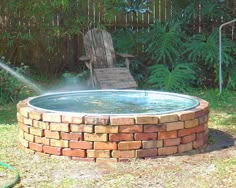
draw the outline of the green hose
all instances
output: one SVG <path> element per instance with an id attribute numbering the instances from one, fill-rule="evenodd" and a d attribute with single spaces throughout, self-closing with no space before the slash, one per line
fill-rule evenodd
<path id="1" fill-rule="evenodd" d="M 15 176 L 15 178 L 13 182 L 9 183 L 9 184 L 4 186 L 3 188 L 10 188 L 14 186 L 20 179 L 19 173 L 15 170 L 17 169 L 15 169 L 9 165 L 5 163 L 1 162 L 0 161 L 0 166 L 1 166 L 10 170 L 14 172 Z"/>

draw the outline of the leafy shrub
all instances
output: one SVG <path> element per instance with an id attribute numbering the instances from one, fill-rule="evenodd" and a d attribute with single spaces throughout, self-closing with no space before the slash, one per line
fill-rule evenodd
<path id="1" fill-rule="evenodd" d="M 177 92 L 180 91 L 184 91 L 188 89 L 196 78 L 195 72 L 194 69 L 194 64 L 190 63 L 184 63 L 180 62 L 175 64 L 171 70 L 170 71 L 169 67 L 163 64 L 156 64 L 150 67 L 149 68 L 150 74 L 149 74 L 147 83 L 150 84 L 150 87 L 156 89 L 161 89 L 165 91 L 173 91 Z"/>

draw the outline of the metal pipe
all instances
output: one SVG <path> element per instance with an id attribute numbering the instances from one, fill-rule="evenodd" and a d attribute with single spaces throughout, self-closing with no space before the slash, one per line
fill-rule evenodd
<path id="1" fill-rule="evenodd" d="M 224 26 L 232 23 L 236 21 L 236 19 L 234 19 L 230 21 L 222 24 L 221 26 L 220 24 L 219 31 L 219 85 L 220 95 L 222 92 L 222 33 L 221 31 Z"/>

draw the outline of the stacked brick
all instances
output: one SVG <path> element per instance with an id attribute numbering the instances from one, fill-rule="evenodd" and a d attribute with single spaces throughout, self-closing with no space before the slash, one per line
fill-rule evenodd
<path id="1" fill-rule="evenodd" d="M 165 156 L 188 151 L 199 148 L 207 143 L 208 123 L 208 117 L 209 111 L 207 102 L 199 98 L 199 105 L 193 109 L 162 115 L 154 115 L 110 116 L 99 115 L 95 116 L 87 115 L 82 115 L 70 113 L 61 113 L 40 111 L 28 106 L 27 99 L 17 104 L 17 115 L 19 130 L 19 140 L 20 146 L 39 154 L 47 156 L 53 155 L 70 157 L 72 159 L 85 161 L 108 162 L 126 161 L 133 158 L 154 158 L 158 156 Z"/>

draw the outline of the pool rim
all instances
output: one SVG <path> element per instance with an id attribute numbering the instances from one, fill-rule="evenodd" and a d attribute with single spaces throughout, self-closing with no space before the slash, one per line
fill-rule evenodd
<path id="1" fill-rule="evenodd" d="M 178 93 L 161 91 L 149 90 L 140 90 L 120 89 L 104 89 L 102 90 L 80 90 L 72 91 L 58 92 L 46 93 L 38 96 L 32 97 L 27 101 L 27 105 L 32 108 L 36 110 L 52 113 L 70 114 L 79 115 L 104 116 L 121 116 L 140 115 L 156 115 L 169 114 L 193 109 L 197 107 L 200 103 L 197 97 L 192 96 L 184 94 L 180 94 Z M 186 98 L 192 100 L 195 104 L 190 107 L 183 108 L 176 110 L 172 110 L 160 112 L 144 113 L 146 112 L 138 113 L 137 112 L 131 113 L 101 113 L 75 112 L 64 111 L 56 110 L 51 110 L 43 108 L 38 107 L 31 104 L 29 103 L 33 100 L 43 97 L 55 95 L 60 95 L 70 93 L 68 94 L 79 93 L 85 93 L 88 92 L 92 93 L 101 92 L 133 92 L 144 93 L 148 92 L 149 93 L 162 94 L 162 95 L 166 94 L 170 96 L 173 96 L 182 98 Z"/>

